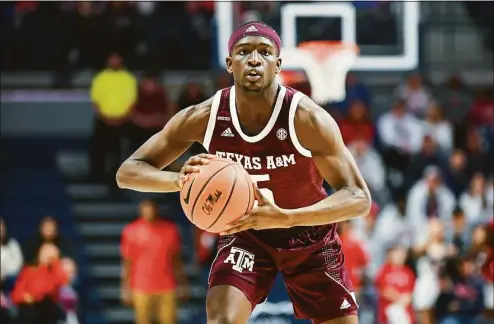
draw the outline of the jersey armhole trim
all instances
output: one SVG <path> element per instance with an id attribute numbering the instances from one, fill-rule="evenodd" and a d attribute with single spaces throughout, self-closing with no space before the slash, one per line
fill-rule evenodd
<path id="1" fill-rule="evenodd" d="M 213 98 L 212 104 L 211 105 L 210 114 L 207 126 L 204 137 L 203 143 L 203 147 L 209 152 L 209 148 L 213 134 L 215 126 L 217 114 L 220 104 L 221 99 L 221 95 L 223 90 L 218 90 L 220 91 L 217 91 Z"/>
<path id="2" fill-rule="evenodd" d="M 305 95 L 300 92 L 296 92 L 293 96 L 289 109 L 288 121 L 289 129 L 289 134 L 292 142 L 297 151 L 302 155 L 306 157 L 312 157 L 311 152 L 302 146 L 299 141 L 297 137 L 294 122 L 296 110 L 300 101 Z"/>

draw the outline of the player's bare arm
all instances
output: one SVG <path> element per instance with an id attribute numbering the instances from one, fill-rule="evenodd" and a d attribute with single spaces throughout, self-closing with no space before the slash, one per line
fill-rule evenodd
<path id="1" fill-rule="evenodd" d="M 277 228 L 286 228 L 298 226 L 317 226 L 339 222 L 362 216 L 368 215 L 371 204 L 371 197 L 367 186 L 351 154 L 344 144 L 338 126 L 332 117 L 323 109 L 305 96 L 298 105 L 294 123 L 298 139 L 302 146 L 311 152 L 313 160 L 320 173 L 336 192 L 330 196 L 313 205 L 297 209 L 288 210 L 280 208 L 265 198 L 260 191 L 256 189 L 256 194 L 258 201 L 258 206 L 242 218 L 232 223 L 230 229 L 222 234 L 230 234 L 250 229 L 259 230 Z"/>
<path id="2" fill-rule="evenodd" d="M 212 98 L 202 103 L 187 108 L 177 113 L 165 126 L 161 131 L 154 135 L 147 141 L 121 165 L 116 176 L 118 187 L 143 192 L 172 192 L 179 191 L 185 174 L 197 171 L 199 165 L 207 164 L 212 155 L 202 154 L 190 158 L 180 173 L 161 170 L 169 165 L 181 155 L 195 142 L 202 142 L 208 122 Z"/>
<path id="3" fill-rule="evenodd" d="M 325 110 L 314 103 L 311 99 L 304 97 L 299 104 L 295 118 L 295 128 L 300 144 L 311 152 L 313 160 L 322 176 L 336 192 L 323 200 L 313 205 L 298 209 L 288 211 L 291 216 L 289 222 L 291 226 L 314 226 L 339 222 L 362 216 L 367 216 L 371 206 L 371 195 L 354 159 L 344 143 L 338 126 L 333 118 Z"/>

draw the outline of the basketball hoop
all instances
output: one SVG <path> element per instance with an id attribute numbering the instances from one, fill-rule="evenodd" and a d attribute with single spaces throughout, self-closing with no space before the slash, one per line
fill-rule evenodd
<path id="1" fill-rule="evenodd" d="M 327 41 L 312 41 L 301 43 L 297 48 L 289 49 L 282 49 L 283 69 L 280 75 L 280 82 L 287 85 L 298 83 L 304 79 L 310 84 L 311 90 L 311 96 L 314 101 L 320 104 L 324 104 L 333 101 L 341 101 L 346 97 L 345 88 L 346 74 L 354 63 L 358 55 L 359 49 L 355 44 L 345 44 L 341 42 Z M 302 73 L 292 71 L 294 70 L 303 70 L 307 77 L 305 78 Z"/>

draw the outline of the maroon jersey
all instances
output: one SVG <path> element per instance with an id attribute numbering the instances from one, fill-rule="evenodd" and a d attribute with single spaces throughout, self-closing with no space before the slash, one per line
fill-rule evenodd
<path id="1" fill-rule="evenodd" d="M 247 171 L 267 198 L 272 199 L 279 207 L 287 209 L 295 209 L 311 205 L 327 197 L 327 192 L 322 188 L 323 179 L 312 160 L 310 151 L 302 147 L 297 139 L 294 127 L 294 117 L 299 101 L 304 95 L 291 88 L 280 86 L 272 115 L 265 127 L 259 134 L 252 136 L 243 132 L 239 120 L 236 107 L 234 87 L 218 91 L 213 100 L 210 117 L 203 144 L 210 153 L 222 157 L 231 159 L 241 164 Z M 309 227 L 296 227 L 288 229 L 281 229 L 257 231 L 251 231 L 256 237 L 272 246 L 289 249 L 303 246 L 323 240 L 329 243 L 337 243 L 339 247 L 339 240 L 335 232 L 336 226 L 332 225 Z"/>

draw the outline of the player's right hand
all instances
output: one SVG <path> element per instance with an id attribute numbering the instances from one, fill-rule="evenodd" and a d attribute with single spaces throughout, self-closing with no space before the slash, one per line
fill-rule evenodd
<path id="1" fill-rule="evenodd" d="M 200 167 L 203 165 L 207 165 L 213 159 L 217 156 L 209 154 L 203 153 L 191 157 L 186 161 L 181 169 L 179 176 L 179 187 L 182 188 L 183 184 L 188 180 L 189 174 L 199 172 Z"/>

